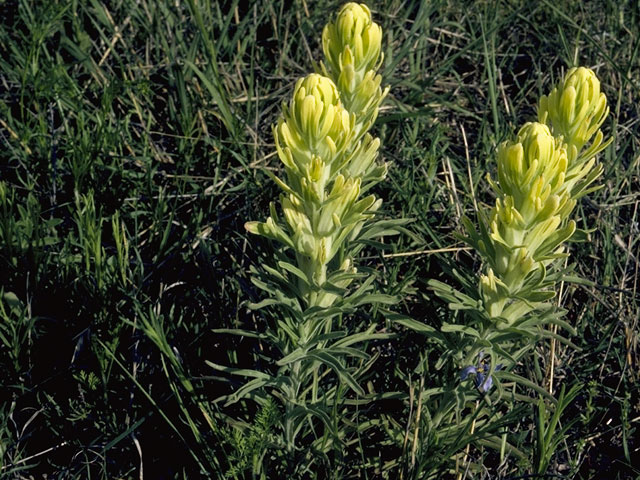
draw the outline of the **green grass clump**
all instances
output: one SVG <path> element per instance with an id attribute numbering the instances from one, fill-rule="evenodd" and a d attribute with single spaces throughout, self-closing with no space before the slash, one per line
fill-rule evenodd
<path id="1" fill-rule="evenodd" d="M 4 478 L 229 478 L 271 478 L 287 470 L 277 442 L 283 412 L 277 401 L 260 404 L 251 398 L 224 406 L 247 381 L 230 369 L 273 373 L 273 347 L 263 337 L 274 317 L 247 307 L 265 297 L 251 282 L 250 267 L 271 263 L 272 244 L 245 231 L 245 221 L 264 218 L 279 189 L 267 172 L 283 176 L 270 131 L 298 80 L 322 59 L 322 28 L 343 4 L 335 1 L 90 0 L 0 0 L 0 475 Z M 340 327 L 353 333 L 371 328 L 380 335 L 362 346 L 370 363 L 351 362 L 349 368 L 361 370 L 362 396 L 345 389 L 343 409 L 328 416 L 343 437 L 324 436 L 316 421 L 304 425 L 319 441 L 299 454 L 316 460 L 314 469 L 296 471 L 299 478 L 513 478 L 543 474 L 569 478 L 636 478 L 640 472 L 638 461 L 638 286 L 639 88 L 640 13 L 635 2 L 410 1 L 388 0 L 368 4 L 382 29 L 381 84 L 391 86 L 371 132 L 381 140 L 380 157 L 389 164 L 387 178 L 366 193 L 384 200 L 378 219 L 412 218 L 399 236 L 365 238 L 359 243 L 358 270 L 370 277 L 369 292 L 403 299 L 389 310 L 368 303 L 342 317 Z M 536 100 L 551 89 L 571 66 L 590 66 L 597 74 L 611 110 L 601 129 L 613 142 L 600 155 L 603 188 L 578 201 L 572 215 L 585 240 L 568 246 L 573 270 L 558 280 L 556 303 L 575 332 L 568 345 L 546 339 L 512 370 L 530 386 L 503 378 L 493 396 L 459 397 L 460 370 L 449 355 L 462 344 L 454 331 L 442 336 L 442 326 L 464 324 L 463 315 L 434 295 L 427 282 L 434 279 L 477 299 L 480 258 L 458 240 L 463 216 L 475 221 L 496 202 L 483 176 L 495 172 L 496 148 L 523 124 L 536 119 Z M 254 336 L 232 335 L 240 329 Z"/>

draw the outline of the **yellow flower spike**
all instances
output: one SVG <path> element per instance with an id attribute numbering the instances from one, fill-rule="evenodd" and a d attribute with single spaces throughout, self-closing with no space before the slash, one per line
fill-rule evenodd
<path id="1" fill-rule="evenodd" d="M 322 36 L 324 52 L 330 67 L 335 72 L 342 71 L 342 64 L 352 64 L 355 71 L 362 77 L 366 71 L 375 69 L 381 54 L 382 29 L 372 21 L 371 13 L 367 5 L 351 2 L 346 4 L 341 8 L 335 21 L 326 25 Z M 346 49 L 350 53 L 345 53 Z"/>
<path id="2" fill-rule="evenodd" d="M 349 244 L 358 238 L 359 233 L 381 203 L 373 195 L 360 199 L 361 190 L 367 189 L 386 176 L 386 165 L 376 163 L 380 140 L 366 133 L 377 117 L 379 105 L 389 88 L 381 89 L 382 77 L 375 72 L 382 62 L 381 46 L 382 30 L 371 18 L 371 12 L 365 5 L 350 3 L 341 8 L 336 18 L 323 30 L 323 47 L 327 58 L 320 70 L 326 75 L 312 74 L 298 80 L 290 100 L 282 105 L 282 116 L 273 130 L 277 154 L 285 166 L 286 179 L 274 179 L 284 192 L 279 201 L 285 217 L 281 222 L 274 214 L 263 223 L 247 222 L 247 230 L 278 240 L 295 252 L 297 266 L 305 275 L 298 285 L 305 306 L 329 306 L 337 299 L 336 294 L 323 291 L 322 286 L 330 272 L 337 272 L 332 259 L 339 254 L 341 259 L 349 253 Z M 348 263 L 338 269 L 352 271 L 356 270 Z M 344 288 L 352 279 L 345 279 Z"/>
<path id="3" fill-rule="evenodd" d="M 538 123 L 527 123 L 519 130 L 516 142 L 506 141 L 498 149 L 498 172 L 499 182 L 498 193 L 512 195 L 514 199 L 514 206 L 520 212 L 527 222 L 531 221 L 535 213 L 534 202 L 537 197 L 546 198 L 549 194 L 554 193 L 563 186 L 558 179 L 564 179 L 567 164 L 565 151 L 551 134 L 548 126 Z"/>
<path id="4" fill-rule="evenodd" d="M 375 121 L 380 103 L 389 91 L 388 87 L 383 90 L 381 86 L 382 77 L 376 73 L 384 57 L 381 51 L 382 29 L 372 20 L 370 11 L 366 5 L 351 2 L 344 5 L 339 12 L 335 21 L 326 25 L 323 31 L 323 48 L 327 64 L 322 64 L 322 69 L 337 85 L 343 104 L 348 111 L 357 115 L 356 130 L 356 137 L 367 131 Z"/>
<path id="5" fill-rule="evenodd" d="M 306 92 L 304 88 L 300 88 L 301 92 L 308 94 L 302 98 L 296 99 L 296 103 L 292 105 L 292 113 L 297 116 L 298 126 L 299 130 L 307 137 L 309 146 L 321 138 L 322 130 L 317 127 L 321 124 L 320 119 L 326 117 L 330 120 L 334 117 L 334 107 L 339 103 L 325 103 L 334 100 L 333 98 L 324 98 L 324 95 L 317 95 L 321 89 L 313 90 Z"/>
<path id="6" fill-rule="evenodd" d="M 284 164 L 298 173 L 308 174 L 314 155 L 320 156 L 326 164 L 330 164 L 346 147 L 352 136 L 353 120 L 349 114 L 342 106 L 336 86 L 330 79 L 318 74 L 311 74 L 297 81 L 291 104 L 283 107 L 283 118 L 279 121 L 274 134 L 279 155 Z M 295 164 L 295 168 L 291 167 L 291 163 Z M 291 153 L 287 154 L 287 148 Z"/>
<path id="7" fill-rule="evenodd" d="M 498 182 L 489 181 L 498 197 L 491 214 L 486 236 L 476 244 L 488 262 L 489 272 L 479 280 L 486 310 L 490 317 L 503 317 L 509 326 L 517 319 L 514 312 L 522 312 L 522 305 L 533 308 L 520 293 L 526 285 L 544 279 L 544 268 L 562 253 L 562 243 L 570 238 L 575 231 L 575 222 L 567 220 L 576 202 L 572 195 L 573 186 L 577 185 L 581 188 L 595 179 L 596 170 L 592 170 L 593 160 L 585 161 L 569 173 L 569 160 L 566 147 L 561 138 L 554 137 L 548 125 L 534 122 L 525 124 L 519 131 L 515 141 L 508 141 L 501 144 L 497 150 Z M 566 98 L 574 98 L 569 90 Z M 574 115 L 578 115 L 582 112 L 578 108 Z"/>
<path id="8" fill-rule="evenodd" d="M 600 83 L 593 70 L 583 67 L 569 69 L 562 81 L 547 96 L 543 96 L 540 100 L 538 111 L 538 119 L 552 128 L 554 135 L 561 136 L 567 145 L 571 162 L 575 162 L 580 154 L 583 147 L 599 129 L 603 123 L 609 111 L 604 93 L 600 92 Z M 597 135 L 593 145 L 599 147 L 603 136 Z"/>

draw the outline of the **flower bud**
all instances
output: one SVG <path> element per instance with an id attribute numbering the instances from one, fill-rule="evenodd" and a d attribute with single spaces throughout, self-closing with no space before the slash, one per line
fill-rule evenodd
<path id="1" fill-rule="evenodd" d="M 371 127 L 377 116 L 379 106 L 390 88 L 381 88 L 382 78 L 376 72 L 382 60 L 381 45 L 382 29 L 372 21 L 370 11 L 364 4 L 348 3 L 343 6 L 334 22 L 327 24 L 323 32 L 323 47 L 327 64 L 322 66 L 323 71 L 334 80 L 340 93 L 341 100 L 345 108 L 356 116 L 354 137 L 359 138 Z"/>
<path id="2" fill-rule="evenodd" d="M 491 245 L 482 247 L 491 268 L 487 276 L 481 278 L 481 288 L 489 316 L 500 315 L 509 298 L 513 299 L 523 287 L 532 274 L 542 268 L 553 258 L 557 257 L 559 246 L 573 234 L 575 227 L 571 222 L 565 223 L 576 201 L 571 198 L 570 184 L 566 182 L 568 163 L 566 151 L 560 139 L 555 138 L 548 127 L 540 123 L 527 123 L 521 128 L 515 141 L 506 141 L 498 147 L 498 184 L 492 184 L 498 196 L 490 217 L 486 239 Z"/>

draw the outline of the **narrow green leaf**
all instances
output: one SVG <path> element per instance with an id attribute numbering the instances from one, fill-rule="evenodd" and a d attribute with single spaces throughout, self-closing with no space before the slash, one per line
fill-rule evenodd
<path id="1" fill-rule="evenodd" d="M 267 380 L 270 380 L 272 377 L 266 373 L 254 370 L 246 369 L 241 369 L 220 365 L 205 359 L 205 363 L 216 370 L 221 371 L 235 375 L 246 377 L 259 378 Z"/>
<path id="2" fill-rule="evenodd" d="M 268 383 L 266 379 L 262 378 L 255 378 L 244 385 L 232 394 L 226 397 L 227 401 L 225 403 L 225 407 L 235 403 L 244 398 L 251 392 L 257 389 L 262 387 Z"/>
<path id="3" fill-rule="evenodd" d="M 219 329 L 212 329 L 211 331 L 214 333 L 228 334 L 246 337 L 251 338 L 266 339 L 267 337 L 265 334 L 258 332 L 240 329 L 221 328 Z"/>
<path id="4" fill-rule="evenodd" d="M 445 323 L 441 326 L 441 331 L 446 332 L 459 332 L 468 335 L 470 335 L 476 338 L 480 338 L 480 333 L 475 329 L 466 325 L 461 325 Z"/>
<path id="5" fill-rule="evenodd" d="M 308 356 L 317 360 L 333 369 L 336 374 L 356 393 L 359 395 L 365 395 L 364 390 L 360 387 L 352 376 L 344 367 L 339 360 L 332 355 L 325 352 L 318 351 L 309 352 Z"/>
<path id="6" fill-rule="evenodd" d="M 410 329 L 420 333 L 426 333 L 428 334 L 435 333 L 438 331 L 432 327 L 414 319 L 407 317 L 403 317 L 405 318 L 390 319 L 395 323 L 402 325 Z"/>
<path id="7" fill-rule="evenodd" d="M 496 375 L 509 381 L 512 381 L 532 389 L 539 393 L 549 400 L 554 404 L 557 403 L 556 399 L 551 395 L 543 388 L 529 380 L 519 375 L 508 372 L 501 371 L 496 373 Z"/>

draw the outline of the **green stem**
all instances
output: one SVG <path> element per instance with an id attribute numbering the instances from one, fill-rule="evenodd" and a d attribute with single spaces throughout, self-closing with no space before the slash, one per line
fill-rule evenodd
<path id="1" fill-rule="evenodd" d="M 299 360 L 293 363 L 291 367 L 290 377 L 291 381 L 291 388 L 289 398 L 287 399 L 285 417 L 285 437 L 287 452 L 290 456 L 295 450 L 295 439 L 296 435 L 295 422 L 293 416 L 293 411 L 298 404 L 299 404 L 300 378 L 299 374 L 301 365 Z"/>

